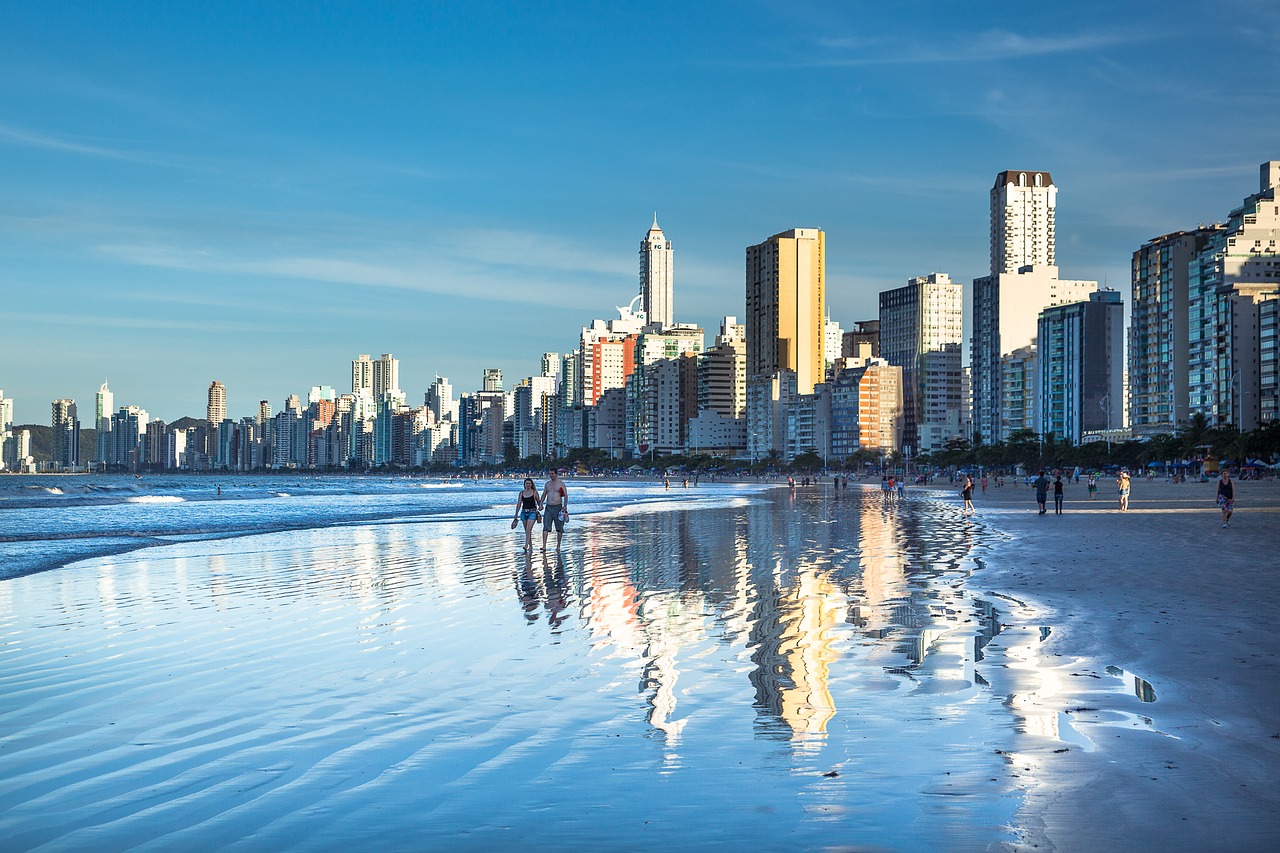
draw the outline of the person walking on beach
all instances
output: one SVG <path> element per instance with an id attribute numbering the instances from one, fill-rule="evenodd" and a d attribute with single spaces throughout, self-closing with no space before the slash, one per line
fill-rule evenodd
<path id="1" fill-rule="evenodd" d="M 1087 489 L 1090 500 L 1094 500 L 1097 489 L 1097 478 L 1094 474 L 1090 473 L 1087 479 Z"/>
<path id="2" fill-rule="evenodd" d="M 1116 482 L 1118 490 L 1120 511 L 1127 511 L 1128 507 L 1130 490 L 1130 478 L 1127 470 L 1121 470 Z"/>
<path id="3" fill-rule="evenodd" d="M 1234 486 L 1230 478 L 1228 469 L 1224 466 L 1221 471 L 1221 476 L 1217 488 L 1217 502 L 1222 514 L 1222 529 L 1230 527 L 1230 519 L 1233 513 L 1234 503 Z"/>
<path id="4" fill-rule="evenodd" d="M 523 551 L 527 553 L 532 550 L 532 530 L 539 517 L 542 506 L 542 501 L 531 478 L 526 478 L 516 502 L 516 515 L 512 521 L 512 529 L 516 527 L 517 523 L 523 522 L 526 535 Z"/>
<path id="5" fill-rule="evenodd" d="M 1055 506 L 1055 514 L 1063 514 L 1064 490 L 1064 486 L 1061 474 L 1057 474 L 1053 483 Z"/>
<path id="6" fill-rule="evenodd" d="M 1041 469 L 1038 476 L 1034 481 L 1035 492 L 1040 515 L 1046 514 L 1047 493 L 1049 485 L 1045 470 Z"/>
<path id="7" fill-rule="evenodd" d="M 557 531 L 556 552 L 559 552 L 565 524 L 568 520 L 568 509 L 567 490 L 563 482 L 559 477 L 558 469 L 552 468 L 550 472 L 550 478 L 547 482 L 542 493 L 542 499 L 544 514 L 544 521 L 542 550 L 546 551 L 548 536 L 553 526 Z"/>
<path id="8" fill-rule="evenodd" d="M 966 475 L 962 492 L 962 496 L 964 501 L 963 511 L 963 515 L 967 516 L 975 512 L 972 502 L 973 488 L 973 482 L 970 476 Z"/>

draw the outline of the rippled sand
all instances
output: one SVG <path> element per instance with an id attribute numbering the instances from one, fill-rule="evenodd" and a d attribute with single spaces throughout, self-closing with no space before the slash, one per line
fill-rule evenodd
<path id="1" fill-rule="evenodd" d="M 1007 756 L 1029 729 L 1067 745 L 1074 732 L 1017 697 L 1050 629 L 1030 605 L 971 589 L 978 557 L 1006 540 L 993 525 L 957 521 L 951 496 L 913 491 L 905 501 L 886 501 L 876 489 L 833 493 L 830 487 L 750 494 L 690 512 L 680 502 L 574 518 L 561 556 L 523 558 L 504 519 L 385 522 L 176 544 L 94 559 L 0 583 L 0 836 L 5 850 L 234 849 L 262 850 L 577 849 L 979 849 L 1019 842 L 1026 780 Z"/>

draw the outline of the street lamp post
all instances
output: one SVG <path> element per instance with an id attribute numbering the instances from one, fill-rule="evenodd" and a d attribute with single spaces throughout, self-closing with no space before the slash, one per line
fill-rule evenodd
<path id="1" fill-rule="evenodd" d="M 1236 380 L 1240 376 L 1240 372 L 1236 371 L 1229 376 L 1227 408 L 1228 406 L 1228 422 L 1234 424 L 1238 430 L 1242 430 L 1242 426 L 1241 422 L 1243 413 L 1241 404 L 1240 411 L 1240 420 L 1236 420 L 1236 414 L 1234 410 Z"/>

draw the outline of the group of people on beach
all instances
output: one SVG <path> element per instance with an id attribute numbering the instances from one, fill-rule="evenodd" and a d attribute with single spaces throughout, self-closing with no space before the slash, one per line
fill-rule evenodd
<path id="1" fill-rule="evenodd" d="M 532 551 L 534 526 L 538 523 L 543 523 L 542 551 L 546 551 L 550 532 L 554 528 L 556 532 L 556 552 L 560 550 L 564 529 L 569 516 L 567 490 L 557 468 L 552 468 L 543 490 L 539 493 L 532 478 L 525 478 L 522 489 L 517 497 L 514 516 L 511 525 L 512 530 L 523 522 L 526 536 L 523 551 L 528 554 Z"/>
<path id="2" fill-rule="evenodd" d="M 1053 481 L 1049 479 L 1047 471 L 1041 468 L 1038 475 L 1030 485 L 1034 488 L 1039 515 L 1047 514 L 1048 494 L 1052 490 L 1054 500 L 1055 514 L 1063 514 L 1064 494 L 1064 481 L 1061 473 L 1055 471 Z M 1229 470 L 1224 466 L 1221 470 L 1217 490 L 1217 504 L 1222 514 L 1222 529 L 1230 528 L 1230 520 L 1234 510 L 1234 486 L 1231 480 Z M 1119 511 L 1128 511 L 1131 488 L 1131 477 L 1127 470 L 1121 469 L 1117 476 L 1116 483 Z M 965 473 L 961 494 L 963 501 L 962 515 L 967 516 L 975 512 L 972 501 L 974 486 L 973 478 Z M 1087 488 L 1091 501 L 1097 490 L 1097 477 L 1089 473 Z M 983 480 L 985 493 L 986 476 Z"/>

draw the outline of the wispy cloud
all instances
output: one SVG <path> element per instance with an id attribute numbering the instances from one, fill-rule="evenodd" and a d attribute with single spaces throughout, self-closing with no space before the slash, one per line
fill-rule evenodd
<path id="1" fill-rule="evenodd" d="M 0 124 L 0 138 L 14 144 L 30 147 L 116 159 L 144 162 L 154 162 L 149 159 L 132 152 L 79 142 L 51 134 L 4 124 Z"/>
<path id="2" fill-rule="evenodd" d="M 275 327 L 270 325 L 238 323 L 189 321 L 166 318 L 157 319 L 111 316 L 101 314 L 83 315 L 56 313 L 16 313 L 7 315 L 14 322 L 58 326 L 83 326 L 98 329 L 102 328 L 155 331 L 194 331 L 224 334 L 232 332 L 263 333 L 272 331 Z"/>
<path id="3" fill-rule="evenodd" d="M 575 299 L 588 300 L 603 285 L 626 282 L 631 267 L 619 258 L 544 234 L 503 230 L 479 230 L 444 234 L 424 245 L 383 244 L 358 248 L 277 253 L 188 246 L 178 241 L 148 240 L 141 242 L 99 243 L 94 250 L 120 263 L 188 272 L 253 279 L 266 277 L 364 287 L 399 289 L 443 296 L 538 305 L 562 305 Z"/>
<path id="4" fill-rule="evenodd" d="M 1029 36 L 1004 30 L 995 29 L 976 33 L 931 37 L 926 41 L 902 39 L 851 37 L 827 37 L 816 41 L 817 51 L 771 61 L 740 63 L 754 67 L 829 68 L 888 65 L 916 65 L 990 62 L 1049 55 L 1093 52 L 1120 45 L 1130 45 L 1158 37 L 1148 33 L 1092 32 L 1052 36 Z"/>

